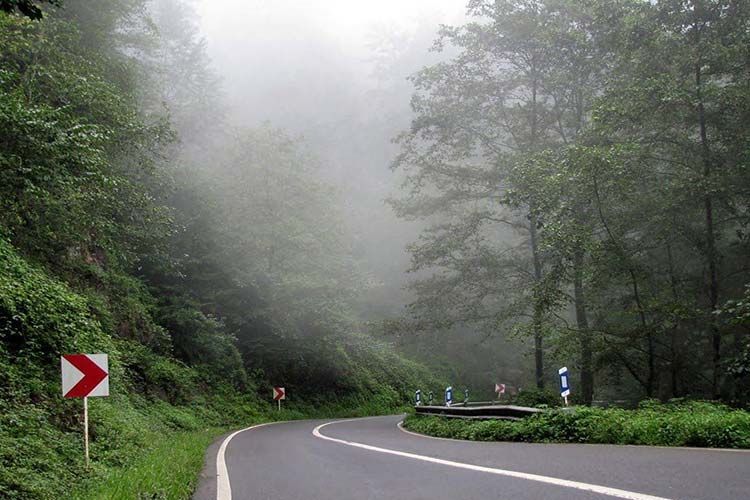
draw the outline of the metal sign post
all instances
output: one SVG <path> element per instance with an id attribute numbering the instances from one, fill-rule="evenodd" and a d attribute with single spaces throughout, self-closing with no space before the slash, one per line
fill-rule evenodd
<path id="1" fill-rule="evenodd" d="M 84 419 L 84 444 L 86 469 L 90 467 L 88 407 L 88 397 L 109 396 L 108 359 L 107 354 L 71 354 L 61 356 L 61 363 L 62 395 L 66 398 L 83 398 Z"/>
<path id="2" fill-rule="evenodd" d="M 559 376 L 560 392 L 561 397 L 563 397 L 566 408 L 568 405 L 568 397 L 570 394 L 570 389 L 568 371 L 567 367 L 563 367 L 558 370 Z"/>

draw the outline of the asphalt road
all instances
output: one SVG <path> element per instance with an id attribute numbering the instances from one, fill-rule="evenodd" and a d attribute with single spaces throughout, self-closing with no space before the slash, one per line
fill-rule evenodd
<path id="1" fill-rule="evenodd" d="M 358 500 L 362 499 L 435 500 L 487 499 L 520 500 L 534 499 L 571 500 L 622 498 L 649 500 L 660 498 L 675 500 L 750 500 L 750 452 L 740 451 L 597 445 L 486 443 L 434 439 L 407 433 L 397 427 L 400 416 L 338 421 L 301 421 L 273 424 L 238 432 L 229 440 L 223 438 L 209 450 L 208 463 L 194 500 Z"/>

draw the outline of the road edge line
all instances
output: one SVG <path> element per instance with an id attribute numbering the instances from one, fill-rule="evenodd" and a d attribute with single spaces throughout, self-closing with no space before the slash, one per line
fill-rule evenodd
<path id="1" fill-rule="evenodd" d="M 285 423 L 287 421 L 276 421 L 272 422 L 266 422 L 235 431 L 224 439 L 217 453 L 216 464 L 216 500 L 232 500 L 231 484 L 229 480 L 228 471 L 225 459 L 225 452 L 228 445 L 236 435 L 246 431 L 270 425 L 281 423 Z"/>
<path id="2" fill-rule="evenodd" d="M 313 429 L 312 434 L 317 438 L 349 446 L 382 453 L 463 469 L 471 470 L 543 483 L 591 492 L 628 500 L 671 500 L 666 498 L 598 485 L 534 474 L 463 463 L 379 447 L 330 437 L 323 434 L 319 431 L 327 426 L 342 421 L 333 421 L 319 425 Z"/>

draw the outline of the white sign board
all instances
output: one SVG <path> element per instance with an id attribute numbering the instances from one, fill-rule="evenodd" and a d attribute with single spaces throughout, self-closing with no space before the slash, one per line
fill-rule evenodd
<path id="1" fill-rule="evenodd" d="M 108 354 L 70 354 L 61 356 L 62 394 L 65 398 L 109 396 Z"/>

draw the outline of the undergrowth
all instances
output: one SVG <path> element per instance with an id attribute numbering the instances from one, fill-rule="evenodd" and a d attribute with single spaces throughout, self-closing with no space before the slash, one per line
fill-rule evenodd
<path id="1" fill-rule="evenodd" d="M 556 409 L 518 421 L 492 420 L 466 420 L 435 417 L 411 416 L 405 420 L 405 426 L 411 430 L 433 436 L 482 441 L 496 441 L 584 443 L 732 448 L 750 448 L 750 412 L 730 408 L 721 404 L 698 401 L 682 401 L 664 404 L 651 400 L 643 401 L 636 410 L 577 407 L 570 409 Z"/>
<path id="2" fill-rule="evenodd" d="M 239 359 L 229 356 L 215 363 L 191 365 L 175 357 L 167 344 L 170 333 L 139 310 L 151 303 L 142 288 L 132 284 L 118 284 L 123 300 L 94 288 L 75 289 L 43 267 L 20 255 L 8 242 L 0 238 L 0 498 L 13 500 L 102 499 L 186 499 L 195 484 L 207 444 L 224 431 L 264 421 L 309 418 L 360 416 L 401 411 L 408 400 L 408 388 L 427 375 L 425 368 L 403 359 L 385 345 L 367 343 L 363 337 L 340 354 L 346 361 L 348 386 L 328 388 L 287 386 L 289 397 L 280 413 L 271 403 L 271 382 L 256 374 L 247 377 Z M 105 352 L 109 355 L 110 397 L 89 398 L 91 468 L 86 470 L 83 449 L 82 400 L 62 398 L 60 383 L 60 354 Z"/>

